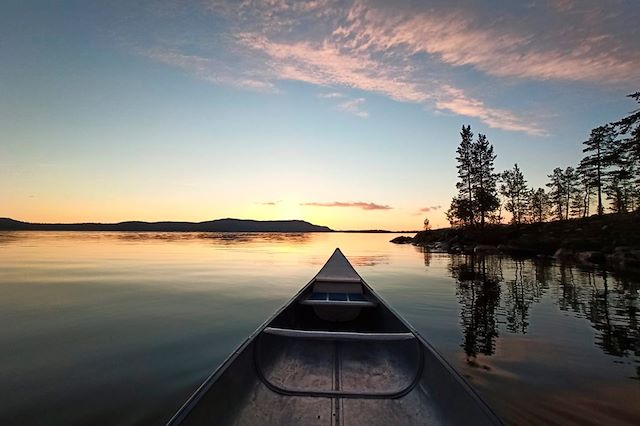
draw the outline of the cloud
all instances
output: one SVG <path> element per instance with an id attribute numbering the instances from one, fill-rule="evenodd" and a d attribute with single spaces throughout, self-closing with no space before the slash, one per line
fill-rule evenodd
<path id="1" fill-rule="evenodd" d="M 290 44 L 273 42 L 261 35 L 244 33 L 240 37 L 240 42 L 249 48 L 261 51 L 271 57 L 273 78 L 277 79 L 301 81 L 322 86 L 331 86 L 337 84 L 352 88 L 381 94 L 400 102 L 422 103 L 429 102 L 437 109 L 479 119 L 491 127 L 511 131 L 520 131 L 535 135 L 543 135 L 547 133 L 532 121 L 523 119 L 506 110 L 488 107 L 482 102 L 464 95 L 463 91 L 448 85 L 441 85 L 436 89 L 429 89 L 430 83 L 415 79 L 406 68 L 373 60 L 366 55 L 353 51 L 349 54 L 342 53 L 339 47 L 326 41 L 320 45 L 304 42 Z M 359 98 L 338 104 L 338 109 L 366 118 L 369 114 L 358 107 L 365 101 Z"/>
<path id="2" fill-rule="evenodd" d="M 355 115 L 362 118 L 366 118 L 370 115 L 368 112 L 363 110 L 362 107 L 365 102 L 365 98 L 349 98 L 344 94 L 340 92 L 330 92 L 328 93 L 321 93 L 316 96 L 322 99 L 330 99 L 341 100 L 336 106 L 337 109 L 343 112 Z"/>
<path id="3" fill-rule="evenodd" d="M 358 98 L 356 99 L 350 99 L 342 102 L 337 105 L 337 108 L 342 111 L 355 115 L 362 118 L 366 118 L 370 115 L 368 112 L 361 109 L 362 105 L 366 100 L 363 98 Z"/>
<path id="4" fill-rule="evenodd" d="M 443 207 L 440 205 L 436 205 L 438 206 L 431 206 L 422 208 L 418 211 L 423 212 L 427 212 L 439 210 Z"/>
<path id="5" fill-rule="evenodd" d="M 280 42 L 271 40 L 262 34 L 252 33 L 243 33 L 238 35 L 237 40 L 243 46 L 266 55 L 271 68 L 271 78 L 282 80 L 294 80 L 327 87 L 338 85 L 382 94 L 400 102 L 421 102 L 430 97 L 415 83 L 402 78 L 404 73 L 399 67 L 377 61 L 356 52 L 343 51 L 337 43 L 326 40 L 319 42 Z"/>
<path id="6" fill-rule="evenodd" d="M 209 10 L 224 21 L 224 35 L 215 46 L 234 58 L 222 60 L 218 50 L 207 51 L 207 46 L 157 49 L 147 56 L 158 61 L 181 68 L 206 81 L 269 93 L 278 93 L 278 81 L 299 81 L 329 89 L 350 89 L 385 96 L 397 102 L 416 103 L 435 113 L 444 112 L 477 119 L 493 128 L 542 136 L 548 134 L 532 114 L 494 105 L 495 87 L 508 78 L 507 84 L 522 81 L 567 81 L 633 86 L 640 81 L 640 56 L 634 31 L 634 13 L 625 13 L 625 2 L 614 1 L 604 10 L 599 0 L 548 0 L 545 7 L 520 5 L 514 2 L 497 13 L 472 3 L 462 8 L 443 1 L 436 0 L 426 5 L 408 1 L 391 2 L 318 0 L 307 2 L 284 0 L 245 0 L 239 3 L 221 0 L 210 0 Z M 348 97 L 338 90 L 317 95 L 326 99 L 346 99 L 335 107 L 364 118 L 368 113 L 361 109 L 364 97 Z M 456 83 L 453 77 L 470 73 L 480 74 L 478 86 L 460 77 Z"/>
<path id="7" fill-rule="evenodd" d="M 309 202 L 299 204 L 302 206 L 327 207 L 354 207 L 359 208 L 365 210 L 389 210 L 393 208 L 388 205 L 385 205 L 368 202 L 340 202 L 337 201 L 333 202 Z"/>
<path id="8" fill-rule="evenodd" d="M 190 73 L 203 80 L 216 84 L 232 86 L 248 90 L 269 93 L 277 93 L 279 92 L 275 85 L 271 81 L 265 80 L 262 76 L 255 73 L 245 72 L 237 73 L 229 66 L 218 60 L 195 55 L 188 55 L 177 52 L 155 48 L 141 53 L 144 55 L 156 61 L 182 69 Z"/>
<path id="9" fill-rule="evenodd" d="M 345 95 L 339 92 L 331 92 L 327 93 L 321 93 L 317 95 L 319 98 L 326 99 L 332 99 L 341 98 L 345 97 Z"/>
<path id="10" fill-rule="evenodd" d="M 595 81 L 603 83 L 639 81 L 637 70 L 640 65 L 640 53 L 633 42 L 624 43 L 621 39 L 606 31 L 603 22 L 609 18 L 598 13 L 603 7 L 595 2 L 591 8 L 584 8 L 571 24 L 565 21 L 564 26 L 556 29 L 549 20 L 539 28 L 526 20 L 514 17 L 510 20 L 498 19 L 488 25 L 485 20 L 466 11 L 429 9 L 422 11 L 371 7 L 366 1 L 356 1 L 350 11 L 346 23 L 333 33 L 354 51 L 383 52 L 398 50 L 408 55 L 428 54 L 447 64 L 457 67 L 468 66 L 494 76 L 541 80 Z M 555 1 L 556 9 L 571 10 L 575 2 Z"/>
<path id="11" fill-rule="evenodd" d="M 257 203 L 264 206 L 273 206 L 277 205 L 282 201 L 280 200 L 276 201 L 269 201 Z"/>
<path id="12" fill-rule="evenodd" d="M 548 132 L 538 126 L 534 123 L 529 123 L 507 110 L 488 107 L 482 101 L 466 96 L 462 90 L 454 88 L 445 84 L 442 88 L 444 96 L 436 102 L 436 109 L 443 111 L 449 111 L 456 114 L 479 119 L 490 127 L 513 131 L 522 132 L 538 136 L 547 136 Z"/>
<path id="13" fill-rule="evenodd" d="M 576 6 L 575 1 L 576 0 L 550 0 L 550 5 L 551 7 L 559 12 L 565 12 L 569 11 L 575 7 Z"/>

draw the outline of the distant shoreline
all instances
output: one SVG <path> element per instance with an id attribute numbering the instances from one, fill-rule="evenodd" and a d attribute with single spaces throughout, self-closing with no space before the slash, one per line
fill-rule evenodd
<path id="1" fill-rule="evenodd" d="M 157 222 L 129 221 L 114 223 L 33 223 L 20 221 L 8 218 L 0 218 L 0 231 L 73 231 L 96 232 L 202 232 L 285 233 L 322 233 L 327 232 L 350 233 L 415 233 L 415 231 L 363 230 L 334 230 L 328 227 L 317 225 L 301 220 L 272 220 L 266 221 L 228 218 L 201 222 L 188 222 L 166 221 Z"/>

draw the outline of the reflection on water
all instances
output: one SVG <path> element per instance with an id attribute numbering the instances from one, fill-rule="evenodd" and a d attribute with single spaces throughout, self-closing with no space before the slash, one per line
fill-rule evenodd
<path id="1" fill-rule="evenodd" d="M 451 262 L 451 272 L 458 283 L 457 299 L 461 305 L 461 320 L 464 333 L 464 340 L 463 347 L 467 356 L 474 357 L 479 353 L 491 356 L 494 352 L 495 344 L 494 342 L 498 335 L 497 324 L 497 311 L 499 307 L 501 271 L 499 261 L 492 262 L 483 257 L 460 260 L 454 257 Z"/>
<path id="2" fill-rule="evenodd" d="M 69 232 L 0 232 L 0 374 L 0 424 L 37 424 L 46 415 L 47 423 L 70 424 L 106 423 L 129 424 L 164 423 L 194 389 L 245 338 L 314 275 L 336 246 L 342 249 L 365 279 L 455 366 L 508 423 L 566 423 L 635 424 L 640 415 L 640 334 L 638 324 L 639 278 L 577 268 L 537 259 L 533 260 L 429 253 L 419 248 L 388 243 L 393 234 L 261 234 Z"/>
<path id="3" fill-rule="evenodd" d="M 312 234 L 308 233 L 231 233 L 223 232 L 215 233 L 193 232 L 72 232 L 62 231 L 58 232 L 43 233 L 38 231 L 38 237 L 43 239 L 60 238 L 67 240 L 94 240 L 98 239 L 107 240 L 111 239 L 134 242 L 153 241 L 165 241 L 170 242 L 196 240 L 209 240 L 213 242 L 222 244 L 273 243 L 283 243 L 289 245 L 303 244 L 309 241 Z M 0 244 L 15 243 L 33 238 L 36 232 L 5 231 L 0 231 Z"/>
<path id="4" fill-rule="evenodd" d="M 505 330 L 515 334 L 526 334 L 530 323 L 530 311 L 533 304 L 539 303 L 552 284 L 557 282 L 555 301 L 560 310 L 570 312 L 577 317 L 588 319 L 596 332 L 594 343 L 607 354 L 630 359 L 638 365 L 640 358 L 640 329 L 637 323 L 639 283 L 606 271 L 590 270 L 579 270 L 564 264 L 553 265 L 547 260 L 507 260 L 498 256 L 485 256 L 461 255 L 450 257 L 450 270 L 452 277 L 456 280 L 458 301 L 461 307 L 460 315 L 464 338 L 462 346 L 470 364 L 474 364 L 474 359 L 478 354 L 493 355 L 499 335 L 499 324 L 504 324 Z M 640 379 L 636 372 L 635 379 Z"/>

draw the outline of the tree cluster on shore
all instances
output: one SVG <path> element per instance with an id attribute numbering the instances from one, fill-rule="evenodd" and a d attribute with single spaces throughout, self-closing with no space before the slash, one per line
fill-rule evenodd
<path id="1" fill-rule="evenodd" d="M 593 129 L 588 139 L 583 142 L 585 155 L 575 167 L 555 168 L 548 176 L 547 191 L 543 188 L 530 188 L 517 163 L 510 169 L 496 174 L 494 167 L 496 155 L 486 135 L 478 134 L 475 140 L 470 126 L 463 126 L 460 134 L 461 140 L 457 150 L 458 181 L 456 185 L 458 193 L 453 199 L 446 215 L 452 226 L 475 226 L 484 227 L 485 223 L 503 223 L 503 209 L 511 214 L 511 224 L 530 223 L 585 217 L 594 214 L 602 215 L 606 212 L 622 213 L 640 210 L 640 108 L 622 119 Z M 628 96 L 640 103 L 640 91 Z"/>

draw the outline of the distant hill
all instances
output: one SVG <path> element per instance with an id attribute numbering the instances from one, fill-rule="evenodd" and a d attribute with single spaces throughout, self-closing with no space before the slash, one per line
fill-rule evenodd
<path id="1" fill-rule="evenodd" d="M 265 221 L 233 219 L 229 218 L 202 222 L 174 222 L 170 221 L 156 222 L 131 221 L 115 223 L 75 223 L 65 224 L 33 223 L 23 222 L 8 218 L 0 218 L 0 231 L 5 230 L 73 231 L 124 231 L 147 232 L 333 232 L 329 227 L 316 225 L 300 220 L 287 220 Z"/>

